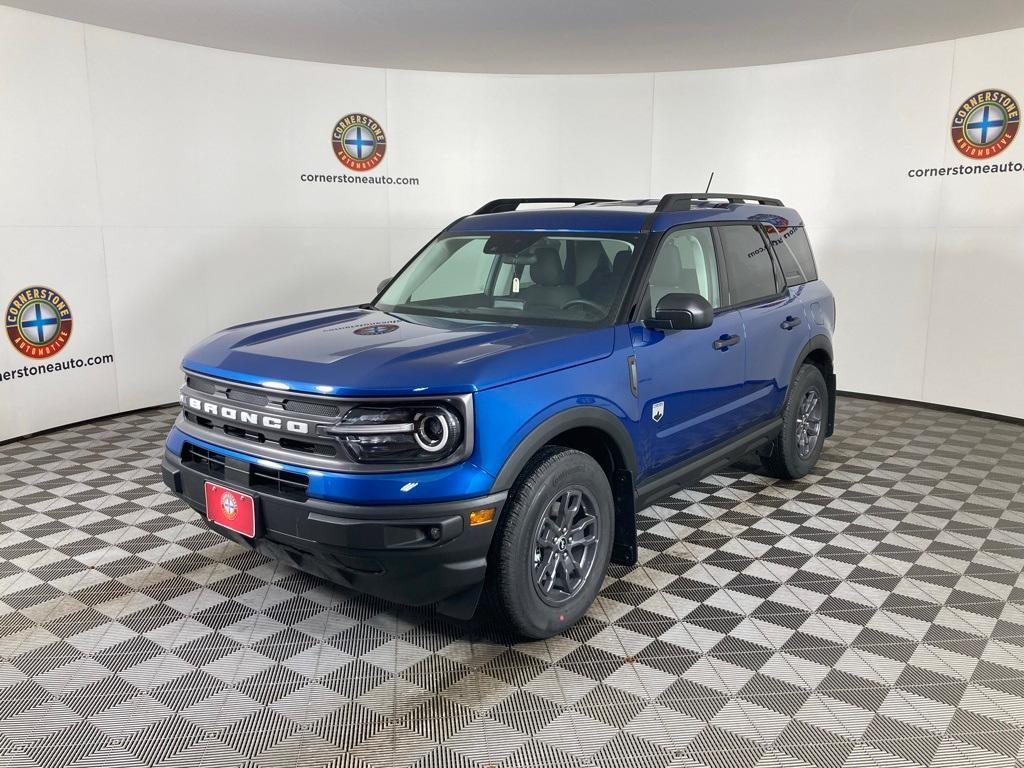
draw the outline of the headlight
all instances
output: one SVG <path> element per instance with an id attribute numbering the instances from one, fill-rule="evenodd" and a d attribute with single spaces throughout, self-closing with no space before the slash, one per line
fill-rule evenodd
<path id="1" fill-rule="evenodd" d="M 413 435 L 418 446 L 423 450 L 432 454 L 442 454 L 458 444 L 461 438 L 461 425 L 456 415 L 446 408 L 442 407 L 435 407 L 429 409 L 425 409 L 414 417 L 415 429 Z"/>
<path id="2" fill-rule="evenodd" d="M 463 417 L 454 407 L 440 403 L 396 405 L 362 405 L 351 408 L 336 425 L 322 427 L 322 431 L 337 438 L 357 462 L 383 464 L 417 464 L 439 462 L 451 456 L 463 445 L 464 432 Z"/>

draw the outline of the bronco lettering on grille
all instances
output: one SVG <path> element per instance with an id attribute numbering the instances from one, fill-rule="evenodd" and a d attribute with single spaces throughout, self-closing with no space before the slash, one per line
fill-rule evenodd
<path id="1" fill-rule="evenodd" d="M 196 397 L 183 395 L 181 399 L 183 405 L 194 412 L 210 415 L 228 421 L 235 421 L 272 430 L 289 432 L 296 434 L 311 434 L 311 423 L 236 408 L 202 400 Z"/>

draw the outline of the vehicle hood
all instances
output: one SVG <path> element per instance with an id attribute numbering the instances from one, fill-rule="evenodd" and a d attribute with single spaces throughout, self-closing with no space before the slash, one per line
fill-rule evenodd
<path id="1" fill-rule="evenodd" d="M 351 307 L 285 317 L 233 327 L 217 333 L 189 351 L 182 362 L 185 369 L 231 380 L 305 392 L 334 395 L 379 395 L 461 393 L 489 388 L 599 359 L 612 353 L 614 329 L 511 325 L 386 313 L 378 310 Z"/>

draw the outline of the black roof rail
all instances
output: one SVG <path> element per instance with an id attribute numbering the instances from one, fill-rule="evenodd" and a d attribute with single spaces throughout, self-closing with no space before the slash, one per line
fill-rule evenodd
<path id="1" fill-rule="evenodd" d="M 570 203 L 574 206 L 590 203 L 609 202 L 615 202 L 611 199 L 590 198 L 547 197 L 540 197 L 536 198 L 505 198 L 492 200 L 471 214 L 476 215 L 514 211 L 521 205 L 525 203 Z"/>
<path id="2" fill-rule="evenodd" d="M 743 194 L 710 192 L 706 193 L 698 193 L 677 193 L 667 194 L 661 198 L 655 210 L 656 213 L 671 211 L 683 211 L 690 210 L 692 201 L 704 202 L 718 200 L 725 200 L 732 204 L 740 204 L 751 202 L 763 205 L 783 206 L 781 199 Z"/>

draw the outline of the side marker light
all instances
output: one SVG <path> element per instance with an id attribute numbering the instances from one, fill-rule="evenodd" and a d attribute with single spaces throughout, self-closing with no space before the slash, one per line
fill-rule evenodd
<path id="1" fill-rule="evenodd" d="M 485 524 L 491 522 L 494 518 L 496 512 L 495 508 L 487 508 L 473 511 L 469 514 L 469 525 L 473 526 Z"/>

